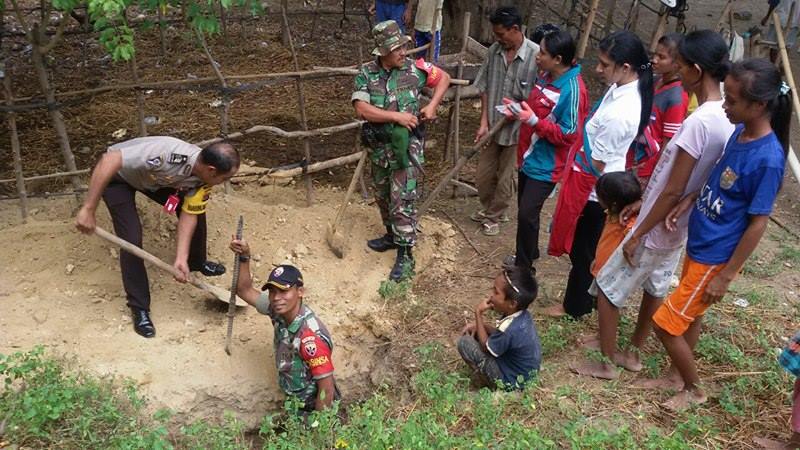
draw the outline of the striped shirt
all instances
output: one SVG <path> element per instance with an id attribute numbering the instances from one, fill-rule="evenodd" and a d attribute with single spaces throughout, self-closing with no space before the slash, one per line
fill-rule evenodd
<path id="1" fill-rule="evenodd" d="M 486 59 L 480 69 L 474 83 L 480 94 L 486 93 L 489 124 L 490 129 L 498 120 L 505 120 L 504 116 L 495 110 L 495 106 L 502 104 L 502 98 L 507 97 L 519 102 L 527 99 L 535 82 L 537 71 L 535 58 L 540 46 L 525 38 L 512 61 L 508 63 L 504 55 L 505 51 L 500 43 L 496 42 L 489 47 Z M 497 144 L 505 146 L 516 145 L 518 140 L 520 121 L 513 121 L 504 127 L 494 138 Z"/>

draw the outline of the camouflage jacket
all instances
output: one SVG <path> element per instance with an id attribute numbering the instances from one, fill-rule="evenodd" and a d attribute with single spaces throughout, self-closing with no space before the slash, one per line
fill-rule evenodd
<path id="1" fill-rule="evenodd" d="M 256 306 L 259 312 L 269 316 L 272 320 L 274 331 L 274 346 L 279 385 L 286 394 L 294 396 L 306 403 L 316 397 L 317 391 L 316 381 L 323 378 L 333 375 L 334 369 L 331 357 L 333 343 L 330 334 L 325 326 L 308 306 L 302 305 L 298 314 L 290 324 L 286 324 L 282 317 L 272 312 L 266 291 L 259 299 Z"/>
<path id="2" fill-rule="evenodd" d="M 420 68 L 420 64 L 426 64 L 430 71 L 431 66 L 426 63 L 417 62 L 407 57 L 402 68 L 386 71 L 380 64 L 378 59 L 362 65 L 355 79 L 355 90 L 351 97 L 351 101 L 364 101 L 387 111 L 404 112 L 418 115 L 420 110 L 419 101 L 420 90 L 428 83 L 428 72 Z M 371 158 L 373 163 L 381 167 L 389 167 L 394 161 L 394 156 L 388 141 L 371 145 Z M 419 137 L 412 135 L 409 139 L 409 157 L 419 164 L 424 162 L 422 141 Z M 385 128 L 383 132 L 387 136 L 391 135 L 391 128 L 394 124 L 370 124 L 374 127 Z M 432 70 L 442 70 L 436 68 Z"/>

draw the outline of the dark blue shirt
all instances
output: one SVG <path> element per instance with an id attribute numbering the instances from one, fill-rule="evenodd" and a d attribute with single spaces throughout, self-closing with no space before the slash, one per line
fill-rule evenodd
<path id="1" fill-rule="evenodd" d="M 503 324 L 488 337 L 487 348 L 492 356 L 494 356 L 503 376 L 503 381 L 510 385 L 519 387 L 518 379 L 520 375 L 526 382 L 540 368 L 541 358 L 541 349 L 540 340 L 533 320 L 528 310 L 522 310 L 520 314 L 512 319 L 510 325 Z"/>
<path id="2" fill-rule="evenodd" d="M 749 224 L 751 216 L 770 214 L 782 181 L 785 163 L 783 148 L 774 133 L 747 143 L 736 142 L 744 128 L 738 124 L 719 160 L 702 188 L 690 216 L 688 229 L 687 252 L 690 258 L 700 263 L 710 265 L 726 263 L 731 257 Z"/>

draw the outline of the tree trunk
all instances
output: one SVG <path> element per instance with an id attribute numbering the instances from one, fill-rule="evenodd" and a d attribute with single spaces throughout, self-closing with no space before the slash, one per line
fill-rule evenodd
<path id="1" fill-rule="evenodd" d="M 36 25 L 33 33 L 35 40 L 32 47 L 31 58 L 39 80 L 41 90 L 45 97 L 47 103 L 54 106 L 56 102 L 55 94 L 50 82 L 45 63 L 45 56 L 41 51 L 41 37 L 45 34 L 40 25 Z M 53 106 L 50 110 L 50 114 L 53 125 L 57 135 L 67 171 L 76 171 L 77 169 L 73 153 L 71 150 L 69 139 L 62 112 Z M 71 181 L 73 186 L 76 190 L 81 187 L 80 179 L 76 176 L 72 176 Z"/>

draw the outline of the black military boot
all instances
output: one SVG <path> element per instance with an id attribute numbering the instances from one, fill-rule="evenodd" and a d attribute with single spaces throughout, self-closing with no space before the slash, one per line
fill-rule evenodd
<path id="1" fill-rule="evenodd" d="M 367 241 L 367 244 L 370 249 L 377 252 L 384 252 L 393 249 L 398 248 L 397 244 L 394 243 L 394 237 L 391 226 L 386 226 L 386 234 L 378 238 Z"/>
<path id="2" fill-rule="evenodd" d="M 397 255 L 395 263 L 389 275 L 389 279 L 396 282 L 411 278 L 413 276 L 415 263 L 413 258 L 411 246 L 397 246 Z"/>

